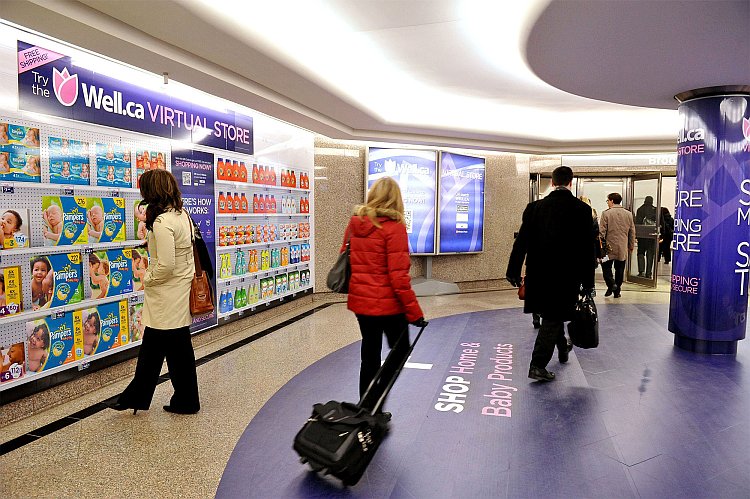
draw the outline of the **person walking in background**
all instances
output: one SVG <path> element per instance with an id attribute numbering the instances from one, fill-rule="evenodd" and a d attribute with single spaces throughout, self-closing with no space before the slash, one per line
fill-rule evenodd
<path id="1" fill-rule="evenodd" d="M 651 278 L 655 254 L 655 240 L 650 237 L 637 237 L 638 248 L 637 252 L 638 272 L 638 277 L 644 277 L 644 267 L 645 269 L 645 278 Z M 643 204 L 637 209 L 635 219 L 635 224 L 652 227 L 656 227 L 656 208 L 653 204 L 653 196 L 646 196 Z"/>
<path id="2" fill-rule="evenodd" d="M 660 227 L 660 235 L 659 250 L 657 260 L 660 261 L 663 255 L 665 264 L 669 265 L 671 261 L 671 244 L 674 233 L 674 220 L 668 208 L 662 206 L 661 210 Z"/>
<path id="3" fill-rule="evenodd" d="M 602 270 L 607 289 L 605 297 L 611 296 L 614 292 L 614 298 L 620 298 L 626 260 L 628 253 L 633 251 L 635 240 L 635 228 L 632 213 L 621 206 L 622 196 L 618 193 L 610 193 L 607 197 L 608 209 L 603 212 L 600 219 L 600 236 L 609 246 L 608 259 L 602 262 Z M 615 273 L 614 278 L 612 271 L 614 265 Z"/>
<path id="4" fill-rule="evenodd" d="M 398 341 L 408 330 L 409 323 L 419 327 L 426 326 L 424 316 L 411 285 L 410 274 L 410 259 L 402 196 L 397 182 L 391 178 L 385 177 L 376 181 L 368 193 L 366 204 L 357 207 L 346 229 L 341 253 L 349 241 L 351 274 L 347 303 L 347 308 L 356 314 L 362 336 L 359 387 L 360 398 L 364 395 L 381 365 L 382 338 L 384 333 L 390 348 L 404 356 L 408 351 L 408 338 L 404 341 Z M 383 373 L 384 386 L 379 386 L 368 395 L 369 400 L 362 400 L 362 407 L 372 408 L 385 388 L 385 384 L 395 373 Z M 384 413 L 389 420 L 390 413 Z"/>
<path id="5" fill-rule="evenodd" d="M 536 380 L 551 381 L 556 375 L 546 369 L 557 345 L 558 358 L 561 363 L 567 362 L 572 346 L 564 335 L 564 322 L 572 319 L 580 291 L 593 295 L 594 283 L 594 249 L 592 243 L 592 211 L 590 207 L 574 197 L 570 190 L 574 172 L 568 167 L 562 166 L 555 169 L 552 174 L 553 191 L 543 199 L 528 204 L 523 214 L 521 227 L 513 246 L 506 273 L 506 277 L 513 286 L 520 286 L 522 265 L 526 261 L 526 289 L 524 313 L 540 313 L 542 321 L 533 350 L 528 377 Z"/>
<path id="6" fill-rule="evenodd" d="M 592 237 L 594 248 L 595 260 L 594 264 L 595 268 L 596 268 L 603 255 L 601 253 L 601 248 L 599 240 L 599 223 L 597 211 L 593 207 L 590 198 L 582 195 L 577 197 L 589 206 L 591 207 L 592 213 Z"/>
<path id="7" fill-rule="evenodd" d="M 162 407 L 168 412 L 180 414 L 195 414 L 200 408 L 195 360 L 189 327 L 192 322 L 189 301 L 191 283 L 195 270 L 192 246 L 193 224 L 183 204 L 177 182 L 171 173 L 165 170 L 149 170 L 140 177 L 140 192 L 148 207 L 146 213 L 147 243 L 150 259 L 150 264 L 143 279 L 144 299 L 141 321 L 145 329 L 138 357 L 134 378 L 111 408 L 118 410 L 134 409 L 134 413 L 149 408 L 156 387 L 163 362 L 166 358 L 174 393 L 169 404 Z"/>

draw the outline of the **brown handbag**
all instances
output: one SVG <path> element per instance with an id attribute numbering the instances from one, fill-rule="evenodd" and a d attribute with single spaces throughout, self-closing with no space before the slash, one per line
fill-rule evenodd
<path id="1" fill-rule="evenodd" d="M 525 300 L 525 278 L 522 278 L 522 281 L 520 286 L 518 289 L 518 298 L 521 300 Z"/>
<path id="2" fill-rule="evenodd" d="M 190 311 L 192 316 L 198 316 L 207 314 L 213 312 L 215 307 L 212 298 L 212 293 L 208 278 L 205 271 L 203 271 L 197 249 L 195 243 L 195 237 L 194 235 L 195 227 L 190 217 L 192 229 L 191 234 L 192 247 L 195 265 L 195 273 L 191 282 L 190 299 Z"/>

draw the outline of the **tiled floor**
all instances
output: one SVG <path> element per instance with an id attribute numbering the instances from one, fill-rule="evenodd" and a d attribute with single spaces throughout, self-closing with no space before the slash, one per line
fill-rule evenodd
<path id="1" fill-rule="evenodd" d="M 568 365 L 549 364 L 560 378 L 545 385 L 524 378 L 534 337 L 529 316 L 522 315 L 513 290 L 421 298 L 427 317 L 434 320 L 411 360 L 434 365 L 430 370 L 405 370 L 388 404 L 396 415 L 392 433 L 378 452 L 365 479 L 350 490 L 306 471 L 291 450 L 292 435 L 304 420 L 312 402 L 356 396 L 357 328 L 353 315 L 340 304 L 331 305 L 258 340 L 199 366 L 198 371 L 203 409 L 197 416 L 175 416 L 161 410 L 172 392 L 169 383 L 159 384 L 151 410 L 134 416 L 105 409 L 0 457 L 0 492 L 5 497 L 213 497 L 251 497 L 367 496 L 383 497 L 750 497 L 750 429 L 746 422 L 750 406 L 750 383 L 747 376 L 750 348 L 743 340 L 736 358 L 697 356 L 673 349 L 665 318 L 669 296 L 663 284 L 657 291 L 641 291 L 629 285 L 620 300 L 597 298 L 602 318 L 601 346 L 593 351 L 574 350 Z M 489 418 L 468 407 L 462 414 L 442 413 L 432 409 L 459 343 L 478 336 L 489 345 L 498 338 L 513 344 L 518 376 L 512 418 Z M 119 393 L 127 380 L 0 430 L 4 442 Z M 199 357 L 258 331 L 250 330 L 195 353 Z M 471 403 L 480 403 L 485 387 L 477 376 Z"/>

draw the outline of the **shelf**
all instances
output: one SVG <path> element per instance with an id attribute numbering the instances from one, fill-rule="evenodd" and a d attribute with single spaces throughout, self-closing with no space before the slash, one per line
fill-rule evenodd
<path id="1" fill-rule="evenodd" d="M 0 317 L 0 326 L 7 324 L 23 321 L 24 322 L 37 319 L 48 316 L 61 314 L 103 304 L 117 302 L 126 299 L 131 302 L 133 298 L 143 296 L 144 291 L 137 291 L 99 299 L 86 299 L 76 303 L 57 307 L 35 310 L 29 310 L 13 315 Z"/>
<path id="2" fill-rule="evenodd" d="M 139 240 L 127 240 L 115 242 L 73 245 L 51 246 L 39 246 L 24 248 L 12 249 L 8 249 L 0 251 L 0 258 L 5 255 L 11 256 L 13 255 L 36 254 L 51 254 L 75 252 L 80 252 L 86 254 L 95 251 L 117 248 L 135 247 L 145 243 L 145 241 Z"/>
<path id="3" fill-rule="evenodd" d="M 299 268 L 309 266 L 310 261 L 306 261 L 295 264 L 273 268 L 256 272 L 233 276 L 228 278 L 217 278 L 217 291 L 220 286 L 227 287 L 236 282 L 243 282 L 247 278 L 259 277 L 264 273 L 263 277 L 267 277 L 270 275 L 276 275 L 281 271 L 308 270 L 305 268 Z"/>
<path id="4" fill-rule="evenodd" d="M 310 238 L 297 238 L 299 239 L 279 240 L 269 242 L 253 243 L 237 245 L 216 246 L 217 252 L 221 252 L 234 249 L 240 250 L 242 249 L 264 247 L 269 247 L 281 244 L 292 244 L 300 242 L 305 242 L 310 240 Z"/>
<path id="5" fill-rule="evenodd" d="M 310 189 L 294 187 L 288 187 L 264 184 L 258 184 L 247 182 L 242 182 L 222 180 L 215 180 L 215 186 L 225 186 L 240 189 L 247 187 L 258 189 L 271 189 L 275 191 L 283 191 L 296 192 L 309 193 Z"/>
<path id="6" fill-rule="evenodd" d="M 36 182 L 18 182 L 12 181 L 10 182 L 0 182 L 3 193 L 10 193 L 7 188 L 15 189 L 16 188 L 35 188 L 53 191 L 59 191 L 61 195 L 75 195 L 76 191 L 90 192 L 97 191 L 108 191 L 109 197 L 118 197 L 123 193 L 140 193 L 139 188 L 125 187 L 101 186 L 70 184 L 52 184 Z"/>
<path id="7" fill-rule="evenodd" d="M 246 310 L 254 311 L 258 308 L 272 303 L 277 300 L 281 301 L 285 298 L 290 297 L 294 297 L 295 295 L 312 289 L 312 285 L 306 287 L 302 287 L 296 290 L 287 292 L 288 293 L 282 295 L 259 301 L 241 308 L 236 308 L 228 312 L 217 314 L 217 318 L 220 319 L 228 317 L 237 314 L 242 315 Z"/>
<path id="8" fill-rule="evenodd" d="M 285 213 L 242 213 L 238 214 L 234 213 L 228 214 L 218 214 L 217 212 L 216 217 L 217 221 L 225 220 L 229 220 L 231 221 L 236 220 L 239 218 L 254 218 L 261 219 L 275 217 L 287 217 L 291 218 L 300 217 L 309 217 L 312 213 L 297 213 L 293 214 Z"/>

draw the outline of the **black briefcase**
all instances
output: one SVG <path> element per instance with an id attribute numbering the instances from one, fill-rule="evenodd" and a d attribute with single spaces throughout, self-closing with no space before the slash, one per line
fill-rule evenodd
<path id="1" fill-rule="evenodd" d="M 309 464 L 312 469 L 323 474 L 330 474 L 341 480 L 344 485 L 354 485 L 359 481 L 388 431 L 388 420 L 380 411 L 383 401 L 395 382 L 414 346 L 424 330 L 423 326 L 401 359 L 394 356 L 395 347 L 388 356 L 359 402 L 355 404 L 344 402 L 330 401 L 324 404 L 315 404 L 310 417 L 295 437 L 293 448 L 300 456 L 300 462 Z M 398 341 L 409 341 L 408 328 Z M 383 372 L 395 372 L 388 381 L 383 379 Z M 378 397 L 374 404 L 369 402 Z"/>

